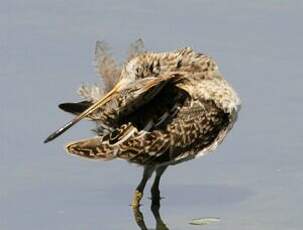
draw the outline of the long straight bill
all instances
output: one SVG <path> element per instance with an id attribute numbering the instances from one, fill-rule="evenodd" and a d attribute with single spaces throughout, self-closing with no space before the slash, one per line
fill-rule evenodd
<path id="1" fill-rule="evenodd" d="M 120 86 L 119 81 L 118 83 L 111 91 L 98 101 L 83 112 L 67 123 L 62 127 L 58 129 L 50 135 L 45 139 L 44 143 L 50 142 L 74 125 L 82 119 L 89 114 L 93 112 L 98 108 L 106 103 L 111 100 L 112 96 L 120 89 Z"/>

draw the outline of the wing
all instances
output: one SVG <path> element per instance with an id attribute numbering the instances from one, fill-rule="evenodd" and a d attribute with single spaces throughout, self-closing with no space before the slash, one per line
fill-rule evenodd
<path id="1" fill-rule="evenodd" d="M 197 152 L 203 150 L 207 151 L 216 146 L 223 138 L 226 132 L 229 122 L 228 115 L 218 108 L 212 101 L 194 100 L 183 93 L 177 100 L 159 100 L 164 96 L 173 95 L 167 85 L 150 103 L 131 114 L 128 119 L 132 121 L 122 125 L 110 133 L 102 136 L 97 136 L 91 139 L 83 140 L 69 144 L 65 149 L 72 154 L 92 159 L 96 159 L 109 160 L 115 158 L 121 158 L 133 163 L 142 165 L 149 164 L 161 164 L 165 163 L 174 164 L 184 160 L 193 158 Z M 141 126 L 145 123 L 145 127 Z"/>
<path id="2" fill-rule="evenodd" d="M 149 97 L 149 101 L 133 110 L 125 116 L 121 116 L 119 120 L 120 125 L 105 136 L 103 132 L 97 133 L 100 135 L 90 139 L 81 140 L 67 145 L 66 150 L 70 153 L 87 158 L 94 159 L 110 160 L 117 157 L 142 165 L 155 160 L 168 161 L 170 156 L 167 153 L 171 147 L 171 139 L 170 134 L 167 129 L 169 125 L 177 115 L 180 107 L 182 106 L 187 97 L 186 93 L 173 85 L 172 83 L 166 82 L 167 83 L 158 90 L 159 92 L 151 98 Z"/>
<path id="3" fill-rule="evenodd" d="M 133 84 L 128 85 L 128 87 L 121 90 L 113 95 L 108 102 L 101 106 L 92 113 L 88 115 L 95 120 L 108 126 L 115 128 L 117 128 L 121 125 L 128 122 L 129 116 L 139 110 L 147 104 L 162 91 L 162 90 L 170 81 L 170 79 L 158 78 L 151 77 L 153 78 L 147 78 L 141 79 L 137 81 Z"/>

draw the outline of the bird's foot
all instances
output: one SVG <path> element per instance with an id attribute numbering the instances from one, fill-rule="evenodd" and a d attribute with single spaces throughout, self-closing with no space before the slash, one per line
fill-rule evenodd
<path id="1" fill-rule="evenodd" d="M 131 206 L 134 208 L 138 208 L 140 206 L 140 202 L 143 196 L 143 193 L 137 190 L 136 190 L 134 194 L 134 195 Z"/>
<path id="2" fill-rule="evenodd" d="M 140 207 L 136 206 L 138 207 L 133 207 L 135 206 L 132 207 L 134 218 L 135 220 L 140 229 L 144 229 L 142 230 L 148 229 L 145 223 L 143 214 L 142 213 L 140 210 Z"/>

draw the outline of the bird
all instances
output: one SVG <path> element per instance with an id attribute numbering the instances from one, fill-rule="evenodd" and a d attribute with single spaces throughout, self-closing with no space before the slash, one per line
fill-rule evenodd
<path id="1" fill-rule="evenodd" d="M 128 57 L 124 63 L 119 66 L 107 51 L 107 43 L 96 41 L 95 58 L 97 72 L 101 75 L 102 85 L 82 85 L 77 92 L 85 99 L 79 102 L 59 104 L 59 108 L 76 116 L 71 121 L 51 134 L 44 142 L 51 141 L 84 118 L 95 122 L 94 137 L 68 143 L 65 148 L 68 153 L 85 158 L 106 161 L 117 159 L 122 159 L 143 167 L 143 176 L 135 190 L 132 202 L 132 207 L 138 207 L 142 199 L 145 185 L 154 172 L 155 178 L 151 188 L 152 194 L 152 201 L 157 202 L 160 197 L 159 185 L 161 177 L 168 166 L 178 164 L 204 155 L 209 152 L 214 151 L 223 140 L 236 122 L 240 108 L 241 102 L 237 94 L 230 84 L 225 80 L 213 58 L 203 53 L 194 51 L 191 47 L 182 48 L 169 52 L 154 52 L 146 51 L 143 47 L 143 41 L 140 39 L 131 45 Z"/>

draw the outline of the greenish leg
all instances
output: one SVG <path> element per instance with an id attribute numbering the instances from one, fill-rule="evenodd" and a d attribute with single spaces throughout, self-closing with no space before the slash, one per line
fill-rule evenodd
<path id="1" fill-rule="evenodd" d="M 160 206 L 160 199 L 161 199 L 160 195 L 160 191 L 159 186 L 161 177 L 168 166 L 161 166 L 156 169 L 156 175 L 154 181 L 154 182 L 151 189 L 152 199 L 152 206 Z"/>
<path id="2" fill-rule="evenodd" d="M 143 196 L 143 192 L 146 184 L 149 179 L 154 171 L 156 167 L 148 165 L 144 167 L 144 169 L 143 176 L 140 182 L 135 191 L 132 203 L 132 207 L 138 207 Z"/>

